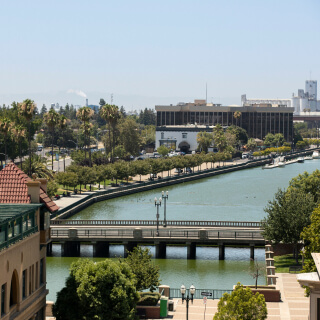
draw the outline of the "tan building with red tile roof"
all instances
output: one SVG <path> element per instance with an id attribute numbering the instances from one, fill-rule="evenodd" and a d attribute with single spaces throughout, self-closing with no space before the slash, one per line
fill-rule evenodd
<path id="1" fill-rule="evenodd" d="M 39 201 L 32 201 L 32 195 L 36 197 L 38 192 L 39 191 L 40 203 L 44 203 L 46 207 L 50 213 L 57 211 L 59 208 L 48 196 L 46 193 L 47 187 L 47 183 L 46 179 L 36 179 L 34 181 L 13 163 L 8 163 L 4 169 L 0 171 L 0 203 L 6 204 L 13 203 L 21 203 L 29 204 L 33 202 L 38 203 Z M 32 183 L 36 181 L 38 183 Z"/>

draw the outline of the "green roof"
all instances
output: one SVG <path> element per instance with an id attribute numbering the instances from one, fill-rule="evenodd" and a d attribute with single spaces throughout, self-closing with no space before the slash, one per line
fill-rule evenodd
<path id="1" fill-rule="evenodd" d="M 0 204 L 0 223 L 6 222 L 19 217 L 25 214 L 31 213 L 35 212 L 38 208 L 42 206 L 44 204 Z"/>

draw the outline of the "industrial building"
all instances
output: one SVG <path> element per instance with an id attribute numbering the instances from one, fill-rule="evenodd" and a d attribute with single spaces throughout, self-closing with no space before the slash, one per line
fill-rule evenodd
<path id="1" fill-rule="evenodd" d="M 282 133 L 287 141 L 292 141 L 293 135 L 293 115 L 294 109 L 286 106 L 273 106 L 270 104 L 262 104 L 251 106 L 223 106 L 218 104 L 206 103 L 206 100 L 196 100 L 192 103 L 179 103 L 176 105 L 156 105 L 155 109 L 157 113 L 156 142 L 156 148 L 163 144 L 174 150 L 180 150 L 186 152 L 195 150 L 197 146 L 196 138 L 198 133 L 202 131 L 212 132 L 214 126 L 219 124 L 225 127 L 235 125 L 244 128 L 247 132 L 249 137 L 254 138 L 263 139 L 269 133 Z"/>
<path id="2" fill-rule="evenodd" d="M 296 115 L 303 114 L 320 111 L 320 100 L 317 100 L 317 80 L 305 80 L 305 90 L 301 89 L 298 89 L 298 94 L 296 95 L 293 93 L 291 98 L 283 99 L 247 99 L 246 94 L 241 96 L 241 106 L 247 106 L 251 105 L 251 106 L 263 104 L 268 104 L 281 106 L 290 107 L 294 108 L 294 114 Z"/>

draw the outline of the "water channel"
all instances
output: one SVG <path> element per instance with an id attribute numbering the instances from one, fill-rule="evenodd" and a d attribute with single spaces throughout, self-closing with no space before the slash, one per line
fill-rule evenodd
<path id="1" fill-rule="evenodd" d="M 284 168 L 277 168 L 269 170 L 261 170 L 261 167 L 234 172 L 168 187 L 169 197 L 167 204 L 167 220 L 217 220 L 240 221 L 260 221 L 265 215 L 264 208 L 273 197 L 278 188 L 286 188 L 292 178 L 305 171 L 312 172 L 320 167 L 320 160 L 313 160 L 289 165 Z M 196 260 L 186 260 L 186 247 L 167 247 L 167 259 L 155 259 L 154 263 L 159 265 L 162 283 L 178 289 L 183 282 L 187 287 L 193 284 L 198 288 L 229 289 L 238 281 L 247 284 L 254 284 L 253 280 L 249 273 L 253 267 L 253 263 L 250 259 L 249 248 L 226 248 L 226 256 L 224 261 L 218 261 L 218 248 L 212 247 L 198 247 Z M 156 211 L 153 198 L 161 196 L 162 188 L 149 191 L 97 203 L 85 209 L 72 218 L 75 219 L 137 219 L 150 220 L 155 219 Z M 60 257 L 60 246 L 53 245 L 53 257 L 47 257 L 47 286 L 49 290 L 48 300 L 55 300 L 56 294 L 63 286 L 70 265 L 76 258 Z M 110 255 L 116 257 L 123 256 L 123 247 L 119 245 L 110 246 Z M 81 257 L 92 257 L 92 247 L 88 245 L 81 248 Z M 255 258 L 264 264 L 264 249 L 255 249 Z M 259 281 L 263 285 L 265 281 L 262 276 Z M 161 211 L 160 219 L 163 219 L 163 207 Z M 151 245 L 150 249 L 153 254 L 154 249 Z M 95 261 L 102 260 L 96 257 Z"/>

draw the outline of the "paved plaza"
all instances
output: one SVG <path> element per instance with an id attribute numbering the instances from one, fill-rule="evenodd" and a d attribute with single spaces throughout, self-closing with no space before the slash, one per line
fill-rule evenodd
<path id="1" fill-rule="evenodd" d="M 304 289 L 300 287 L 295 274 L 290 274 L 285 273 L 281 274 L 276 274 L 278 277 L 277 287 L 281 292 L 281 302 L 267 302 L 268 316 L 267 320 L 308 320 L 309 310 L 309 298 L 304 296 Z M 206 311 L 205 310 L 205 306 L 202 299 L 196 299 L 193 304 L 189 303 L 189 320 L 211 320 L 217 310 L 217 305 L 219 300 L 207 300 Z M 185 301 L 182 305 L 181 299 L 174 299 L 175 311 L 173 312 L 169 312 L 167 319 L 180 320 L 186 320 L 186 308 Z"/>

